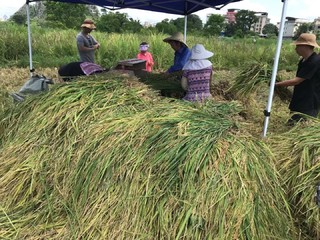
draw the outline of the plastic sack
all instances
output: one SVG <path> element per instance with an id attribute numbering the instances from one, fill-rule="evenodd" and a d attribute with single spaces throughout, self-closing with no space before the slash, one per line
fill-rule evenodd
<path id="1" fill-rule="evenodd" d="M 49 84 L 53 84 L 53 83 L 52 79 L 47 79 L 45 76 L 41 75 L 34 75 L 22 86 L 18 93 L 12 93 L 11 95 L 15 101 L 16 101 L 20 102 L 24 100 L 27 94 L 28 95 L 37 94 L 41 92 L 48 91 L 49 89 Z"/>

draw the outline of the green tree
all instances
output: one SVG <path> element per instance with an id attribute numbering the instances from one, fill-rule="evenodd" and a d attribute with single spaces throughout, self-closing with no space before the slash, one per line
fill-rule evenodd
<path id="1" fill-rule="evenodd" d="M 202 21 L 198 15 L 192 14 L 187 16 L 187 28 L 189 32 L 195 32 L 200 31 L 203 29 L 203 25 Z M 176 30 L 182 32 L 184 31 L 185 22 L 185 18 L 184 17 L 182 18 L 178 18 L 170 21 L 170 23 L 176 26 Z"/>
<path id="2" fill-rule="evenodd" d="M 101 15 L 99 10 L 97 6 L 93 5 L 87 5 L 87 6 L 89 13 L 89 14 L 92 19 L 96 19 L 96 20 L 100 18 L 100 14 Z"/>
<path id="3" fill-rule="evenodd" d="M 230 22 L 232 23 L 227 24 L 225 28 L 225 36 L 230 37 L 234 36 L 236 32 L 236 24 L 234 22 Z"/>
<path id="4" fill-rule="evenodd" d="M 18 13 L 16 13 L 12 16 L 11 16 L 10 20 L 16 23 L 17 24 L 22 25 L 26 23 L 27 19 L 26 15 Z"/>
<path id="5" fill-rule="evenodd" d="M 160 32 L 162 32 L 168 34 L 174 34 L 172 33 L 177 32 L 177 27 L 173 24 L 169 22 L 169 19 L 165 19 L 160 22 L 156 24 L 155 28 Z"/>
<path id="6" fill-rule="evenodd" d="M 112 33 L 111 32 L 119 33 L 126 32 L 140 32 L 143 27 L 140 23 L 140 21 L 133 20 L 132 18 L 129 19 L 127 14 L 118 12 L 105 12 L 107 13 L 103 13 L 103 14 L 97 22 L 97 29 L 100 31 Z"/>
<path id="7" fill-rule="evenodd" d="M 140 22 L 139 20 L 133 20 L 132 18 L 128 18 L 130 19 L 126 22 L 125 21 L 123 28 L 124 26 L 124 31 L 127 32 L 133 33 L 137 33 L 141 31 L 143 27 Z"/>
<path id="8" fill-rule="evenodd" d="M 29 6 L 30 8 L 30 18 L 33 19 L 45 19 L 45 14 L 46 8 L 43 2 L 36 2 L 36 3 Z"/>
<path id="9" fill-rule="evenodd" d="M 83 21 L 90 13 L 88 9 L 88 6 L 83 4 L 72 4 L 57 2 L 47 1 L 43 4 L 45 4 L 46 10 L 46 20 L 52 23 L 53 26 L 60 27 L 78 29 Z"/>
<path id="10" fill-rule="evenodd" d="M 225 25 L 226 26 L 224 17 L 218 14 L 212 14 L 208 19 L 204 27 L 205 36 L 206 35 L 218 35 L 225 29 Z"/>
<path id="11" fill-rule="evenodd" d="M 314 28 L 314 27 L 313 23 L 302 23 L 301 26 L 300 24 L 294 34 L 293 39 L 295 40 L 303 33 L 307 33 L 313 30 Z"/>
<path id="12" fill-rule="evenodd" d="M 269 23 L 270 24 L 266 24 L 263 28 L 262 32 L 263 34 L 272 35 L 278 35 L 278 29 L 276 25 Z"/>
<path id="13" fill-rule="evenodd" d="M 255 16 L 255 12 L 247 10 L 240 10 L 240 11 L 236 13 L 235 18 L 236 16 L 236 26 L 237 32 L 240 31 L 241 31 L 243 36 L 247 35 L 250 31 L 250 30 L 254 23 L 256 23 L 258 20 L 257 16 Z"/>

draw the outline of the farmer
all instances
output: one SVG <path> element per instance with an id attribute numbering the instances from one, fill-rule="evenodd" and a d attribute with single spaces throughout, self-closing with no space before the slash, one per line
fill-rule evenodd
<path id="1" fill-rule="evenodd" d="M 317 117 L 320 107 L 320 56 L 314 52 L 314 48 L 320 48 L 316 41 L 316 37 L 314 34 L 304 33 L 299 36 L 299 37 L 294 43 L 296 52 L 301 58 L 298 64 L 296 75 L 294 78 L 276 83 L 276 87 L 281 87 L 294 86 L 293 95 L 289 107 L 290 111 L 294 113 L 290 119 L 289 119 L 287 124 L 292 126 L 293 125 L 300 120 L 306 120 L 302 114 L 308 115 L 313 117 Z"/>
<path id="2" fill-rule="evenodd" d="M 207 59 L 214 55 L 213 53 L 205 49 L 202 44 L 197 44 L 191 48 L 191 56 L 190 58 L 183 68 L 183 76 L 181 82 L 182 88 L 186 89 L 186 94 L 183 100 L 194 101 L 201 101 L 212 98 L 210 91 L 210 86 L 211 80 L 213 76 L 213 72 L 212 63 Z"/>
<path id="3" fill-rule="evenodd" d="M 154 64 L 153 58 L 151 53 L 148 51 L 149 45 L 147 42 L 141 42 L 139 48 L 140 52 L 137 54 L 137 58 L 146 61 L 146 66 L 145 70 L 148 72 L 152 72 L 152 68 Z"/>
<path id="4" fill-rule="evenodd" d="M 91 34 L 90 34 L 92 30 L 96 29 L 95 25 L 93 21 L 89 19 L 85 19 L 82 25 L 81 26 L 81 32 L 77 35 L 76 39 L 78 51 L 80 59 L 80 62 L 89 62 L 94 63 L 94 59 L 95 49 L 99 49 L 100 45 L 94 38 Z"/>
<path id="5" fill-rule="evenodd" d="M 174 63 L 166 72 L 166 73 L 170 73 L 174 72 L 181 71 L 183 67 L 189 59 L 191 54 L 191 52 L 187 45 L 184 41 L 183 34 L 179 32 L 177 32 L 171 36 L 164 39 L 163 41 L 170 44 L 170 45 L 175 52 L 174 57 Z"/>

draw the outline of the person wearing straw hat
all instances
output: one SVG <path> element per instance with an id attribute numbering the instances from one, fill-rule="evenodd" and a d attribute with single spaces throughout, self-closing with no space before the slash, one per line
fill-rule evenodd
<path id="1" fill-rule="evenodd" d="M 92 30 L 96 29 L 96 27 L 94 23 L 91 19 L 85 19 L 81 26 L 81 32 L 77 35 L 76 39 L 78 51 L 80 59 L 80 62 L 89 62 L 94 63 L 94 58 L 95 50 L 99 48 L 101 46 L 100 45 L 91 34 Z"/>
<path id="2" fill-rule="evenodd" d="M 315 51 L 314 53 L 314 48 L 320 48 L 316 41 L 316 35 L 308 33 L 304 33 L 299 36 L 297 40 L 292 43 L 295 47 L 296 52 L 301 58 L 299 62 L 295 77 L 291 79 L 279 82 L 276 83 L 276 87 L 281 87 L 294 86 L 292 98 L 289 105 L 290 112 L 294 113 L 289 120 L 287 124 L 292 126 L 297 122 L 301 120 L 305 120 L 304 115 L 308 115 L 313 117 L 317 117 L 320 107 L 320 57 Z"/>
<path id="3" fill-rule="evenodd" d="M 179 71 L 181 71 L 186 62 L 189 60 L 191 54 L 190 50 L 184 40 L 184 35 L 180 32 L 178 32 L 162 40 L 165 41 L 163 42 L 169 43 L 172 48 L 175 52 L 174 57 L 174 62 L 172 66 L 165 72 L 167 73 L 171 73 Z"/>
<path id="4" fill-rule="evenodd" d="M 213 56 L 213 52 L 207 51 L 202 44 L 195 44 L 191 50 L 191 54 L 190 58 L 183 68 L 183 76 L 181 82 L 182 88 L 186 89 L 186 94 L 183 98 L 184 100 L 193 101 L 202 101 L 213 98 L 210 92 L 210 88 L 211 80 L 213 76 L 213 72 L 212 63 L 207 59 Z"/>

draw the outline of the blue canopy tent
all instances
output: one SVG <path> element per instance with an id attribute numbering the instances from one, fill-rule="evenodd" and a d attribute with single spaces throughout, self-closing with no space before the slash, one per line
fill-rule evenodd
<path id="1" fill-rule="evenodd" d="M 198 0 L 200 1 L 192 0 L 50 0 L 52 1 L 70 3 L 86 4 L 95 5 L 111 10 L 116 10 L 128 8 L 135 9 L 146 10 L 150 11 L 166 13 L 171 14 L 185 15 L 186 16 L 203 9 L 208 8 L 220 9 L 229 3 L 241 1 L 242 0 Z M 44 1 L 42 0 L 27 0 L 26 2 L 27 4 L 33 2 Z"/>
<path id="2" fill-rule="evenodd" d="M 241 0 L 167 0 L 51 0 L 51 1 L 82 4 L 96 5 L 111 10 L 118 10 L 127 8 L 132 9 L 146 10 L 171 14 L 185 15 L 185 27 L 184 34 L 186 38 L 186 20 L 188 15 L 207 8 L 213 8 L 218 10 L 230 3 L 241 1 Z M 286 11 L 288 0 L 281 0 L 283 3 L 283 9 L 281 19 L 274 64 L 273 69 L 269 93 L 268 103 L 264 112 L 265 118 L 263 132 L 263 137 L 265 137 L 267 133 L 267 129 L 269 121 L 274 90 L 275 82 L 282 43 L 283 34 L 286 15 Z M 31 76 L 33 71 L 32 60 L 31 35 L 30 26 L 29 3 L 43 1 L 45 0 L 26 0 L 27 7 L 28 27 L 28 40 L 29 46 L 30 68 Z"/>

